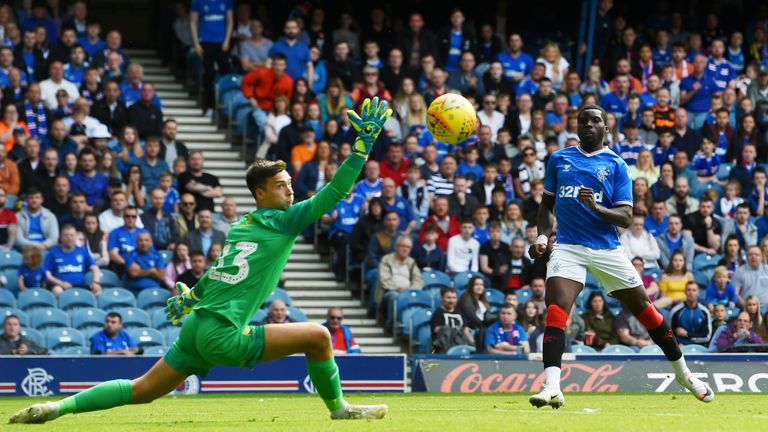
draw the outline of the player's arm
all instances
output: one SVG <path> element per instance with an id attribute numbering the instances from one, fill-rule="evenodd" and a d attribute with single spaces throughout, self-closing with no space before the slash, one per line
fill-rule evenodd
<path id="1" fill-rule="evenodd" d="M 536 259 L 542 256 L 546 252 L 549 236 L 552 230 L 552 218 L 555 202 L 555 196 L 544 192 L 538 211 L 536 220 L 537 220 L 538 237 L 536 242 L 531 245 L 529 249 L 529 254 L 531 258 Z"/>
<path id="2" fill-rule="evenodd" d="M 613 208 L 607 208 L 596 203 L 593 190 L 591 188 L 581 187 L 577 198 L 604 220 L 612 224 L 623 228 L 627 228 L 630 226 L 632 219 L 632 206 L 627 204 L 619 205 Z"/>

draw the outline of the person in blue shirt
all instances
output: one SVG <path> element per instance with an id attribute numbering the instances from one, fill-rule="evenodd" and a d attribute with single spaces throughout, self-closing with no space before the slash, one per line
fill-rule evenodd
<path id="1" fill-rule="evenodd" d="M 628 166 L 636 165 L 640 151 L 644 150 L 645 148 L 644 144 L 638 140 L 638 126 L 631 122 L 625 125 L 624 134 L 625 132 L 625 140 L 615 145 L 613 150 L 625 161 Z"/>
<path id="2" fill-rule="evenodd" d="M 502 63 L 505 78 L 512 80 L 516 84 L 520 83 L 523 79 L 531 75 L 534 68 L 534 61 L 531 56 L 522 51 L 523 45 L 523 41 L 520 34 L 514 33 L 509 36 L 509 50 L 497 54 L 496 59 Z M 535 91 L 529 93 L 535 93 Z"/>
<path id="3" fill-rule="evenodd" d="M 143 73 L 143 69 L 141 65 L 133 63 L 126 70 L 126 79 L 120 86 L 120 95 L 118 100 L 128 107 L 135 103 L 140 101 L 142 97 L 141 92 L 143 85 L 143 81 L 144 77 Z M 162 104 L 156 93 L 152 99 L 152 104 L 157 107 L 162 109 Z"/>
<path id="4" fill-rule="evenodd" d="M 601 100 L 600 105 L 605 111 L 613 113 L 619 123 L 622 117 L 627 113 L 627 104 L 629 97 L 630 84 L 628 76 L 624 75 L 619 75 L 615 78 L 616 86 L 616 90 L 605 95 Z"/>
<path id="5" fill-rule="evenodd" d="M 669 217 L 667 214 L 666 201 L 660 199 L 654 201 L 650 210 L 650 214 L 645 217 L 644 224 L 645 229 L 653 236 L 657 237 L 667 232 Z"/>
<path id="6" fill-rule="evenodd" d="M 118 355 L 134 355 L 140 353 L 141 351 L 132 339 L 122 328 L 122 318 L 120 314 L 116 312 L 109 312 L 106 316 L 103 330 L 94 334 L 91 338 L 91 354 Z"/>
<path id="7" fill-rule="evenodd" d="M 731 34 L 729 46 L 728 47 L 726 56 L 735 75 L 737 76 L 742 73 L 745 67 L 745 56 L 742 47 L 744 40 L 743 34 L 740 32 L 735 32 Z"/>
<path id="8" fill-rule="evenodd" d="M 702 55 L 697 55 L 694 61 L 694 74 L 682 79 L 680 83 L 680 106 L 684 107 L 688 112 L 689 119 L 688 123 L 688 127 L 697 131 L 704 125 L 710 110 L 711 96 L 719 90 L 716 83 L 707 73 L 707 58 Z"/>
<path id="9" fill-rule="evenodd" d="M 479 181 L 483 178 L 483 167 L 477 162 L 479 158 L 479 150 L 475 144 L 467 148 L 465 155 L 465 160 L 460 163 L 457 169 L 456 175 L 464 177 L 472 184 L 473 184 Z"/>
<path id="10" fill-rule="evenodd" d="M 602 144 L 609 131 L 606 111 L 597 105 L 586 105 L 578 111 L 578 128 L 579 144 L 556 151 L 549 158 L 546 171 L 544 192 L 536 219 L 539 236 L 530 246 L 529 253 L 532 259 L 539 259 L 547 252 L 552 226 L 552 214 L 557 213 L 557 242 L 553 245 L 547 264 L 546 297 L 547 314 L 543 342 L 543 357 L 545 381 L 542 391 L 530 397 L 529 402 L 535 407 L 550 406 L 558 409 L 566 403 L 560 387 L 561 373 L 561 360 L 565 347 L 565 326 L 577 297 L 584 287 L 588 270 L 610 295 L 620 301 L 648 331 L 651 338 L 661 349 L 675 372 L 677 382 L 687 389 L 699 400 L 710 401 L 715 397 L 711 388 L 693 375 L 687 366 L 670 326 L 650 301 L 640 276 L 622 249 L 617 227 L 628 228 L 632 220 L 633 193 L 628 164 Z"/>
<path id="11" fill-rule="evenodd" d="M 229 63 L 228 54 L 230 47 L 230 39 L 234 26 L 232 0 L 193 0 L 189 17 L 193 46 L 198 56 L 203 59 L 204 73 L 202 80 L 204 95 L 203 108 L 207 116 L 212 116 L 214 104 L 214 89 L 215 81 L 214 62 L 221 76 L 229 74 Z"/>
<path id="12" fill-rule="evenodd" d="M 126 280 L 126 288 L 135 292 L 145 289 L 151 288 L 162 287 L 164 283 L 165 273 L 165 265 L 163 257 L 154 249 L 151 234 L 147 231 L 143 231 L 138 234 L 136 242 L 136 249 L 125 256 Z"/>
<path id="13" fill-rule="evenodd" d="M 484 346 L 485 351 L 490 354 L 512 355 L 521 357 L 529 352 L 528 334 L 523 326 L 516 321 L 517 317 L 515 306 L 509 303 L 505 303 L 502 307 L 499 313 L 499 320 L 488 327 L 485 335 Z"/>
<path id="14" fill-rule="evenodd" d="M 365 165 L 364 172 L 364 178 L 359 181 L 355 184 L 354 191 L 355 193 L 364 197 L 367 199 L 371 197 L 377 197 L 381 195 L 382 185 L 382 180 L 380 177 L 380 167 L 379 162 L 372 160 L 368 160 Z"/>
<path id="15" fill-rule="evenodd" d="M 80 152 L 79 163 L 80 169 L 75 175 L 70 178 L 71 188 L 71 192 L 82 192 L 86 195 L 88 205 L 93 206 L 106 197 L 107 187 L 110 179 L 105 175 L 97 170 L 96 159 L 94 151 L 86 147 Z"/>
<path id="16" fill-rule="evenodd" d="M 707 344 L 712 336 L 711 314 L 707 307 L 699 303 L 699 289 L 698 284 L 694 281 L 690 281 L 686 284 L 685 291 L 685 300 L 674 307 L 670 310 L 671 318 L 671 324 L 675 334 L 680 342 L 685 345 L 692 344 Z"/>
<path id="17" fill-rule="evenodd" d="M 691 164 L 692 169 L 696 172 L 699 184 L 702 185 L 711 182 L 716 182 L 720 164 L 720 158 L 715 152 L 715 144 L 709 137 L 703 137 L 701 144 L 701 151 L 695 155 Z"/>
<path id="18" fill-rule="evenodd" d="M 389 178 L 384 178 L 381 183 L 381 199 L 385 212 L 394 212 L 398 214 L 399 218 L 399 224 L 398 231 L 405 235 L 409 235 L 416 227 L 418 219 L 410 201 L 396 194 L 396 185 L 393 179 Z"/>
<path id="19" fill-rule="evenodd" d="M 133 252 L 136 247 L 136 240 L 139 233 L 145 231 L 143 228 L 138 228 L 136 225 L 138 217 L 138 209 L 133 206 L 129 206 L 124 209 L 123 214 L 124 225 L 114 230 L 109 234 L 107 246 L 110 258 L 110 266 L 115 270 L 121 273 L 125 268 L 126 258 L 129 253 Z"/>
<path id="20" fill-rule="evenodd" d="M 21 290 L 38 287 L 42 288 L 46 287 L 46 281 L 45 269 L 42 265 L 42 256 L 39 249 L 34 247 L 26 247 L 22 250 L 23 264 L 19 267 L 18 274 L 18 285 Z"/>
<path id="21" fill-rule="evenodd" d="M 717 39 L 712 42 L 710 56 L 707 63 L 707 74 L 715 83 L 717 87 L 717 91 L 722 91 L 726 89 L 731 81 L 736 78 L 736 74 L 730 63 L 725 57 L 725 41 Z"/>
<path id="22" fill-rule="evenodd" d="M 64 79 L 73 83 L 79 88 L 85 79 L 85 72 L 89 65 L 84 48 L 80 44 L 76 44 L 71 48 L 69 62 L 64 65 Z"/>
<path id="23" fill-rule="evenodd" d="M 89 58 L 93 59 L 97 53 L 107 49 L 107 44 L 100 36 L 101 28 L 100 23 L 93 21 L 87 23 L 86 33 L 87 34 L 78 38 L 78 43 L 82 45 Z"/>
<path id="24" fill-rule="evenodd" d="M 33 30 L 40 26 L 45 27 L 48 38 L 48 42 L 50 46 L 54 46 L 58 45 L 58 33 L 56 24 L 51 19 L 47 17 L 47 8 L 45 2 L 34 2 L 32 8 L 32 12 L 31 16 L 24 20 L 21 24 L 21 31 L 24 32 L 29 30 Z"/>
<path id="25" fill-rule="evenodd" d="M 137 164 L 141 168 L 142 176 L 142 182 L 147 191 L 151 191 L 159 187 L 160 177 L 164 172 L 170 172 L 171 170 L 167 163 L 164 159 L 159 158 L 160 150 L 160 139 L 157 137 L 150 137 L 146 140 L 145 147 L 145 155 L 139 159 Z"/>
<path id="26" fill-rule="evenodd" d="M 302 77 L 306 77 L 307 82 L 314 83 L 314 67 L 310 53 L 309 47 L 298 39 L 300 29 L 297 21 L 290 19 L 285 22 L 284 29 L 284 37 L 274 43 L 268 54 L 270 59 L 274 58 L 276 54 L 280 53 L 286 56 L 287 62 L 286 73 L 295 80 Z"/>
<path id="27" fill-rule="evenodd" d="M 490 218 L 490 212 L 486 206 L 480 206 L 475 209 L 473 214 L 474 230 L 471 236 L 478 241 L 481 246 L 485 244 L 489 239 L 489 226 L 488 222 Z"/>
<path id="28" fill-rule="evenodd" d="M 713 281 L 709 285 L 706 290 L 706 298 L 705 302 L 710 312 L 713 310 L 715 304 L 724 304 L 728 307 L 735 307 L 739 301 L 735 288 L 729 281 L 729 272 L 727 266 L 717 266 L 714 271 Z"/>
<path id="29" fill-rule="evenodd" d="M 358 221 L 360 215 L 365 204 L 365 197 L 350 191 L 346 198 L 338 203 L 334 209 L 322 217 L 322 223 L 330 225 L 328 235 L 329 242 L 336 253 L 335 259 L 332 268 L 336 277 L 337 282 L 343 282 L 346 278 L 347 264 L 347 248 L 353 230 Z"/>
<path id="30" fill-rule="evenodd" d="M 97 296 L 101 294 L 102 287 L 100 283 L 101 273 L 90 253 L 86 248 L 76 245 L 77 233 L 73 225 L 63 225 L 60 234 L 60 245 L 52 248 L 46 256 L 44 262 L 45 274 L 49 288 L 57 298 L 64 290 L 74 287 L 87 287 Z M 88 271 L 94 272 L 92 282 L 88 287 L 85 277 Z"/>
<path id="31" fill-rule="evenodd" d="M 546 69 L 546 65 L 542 63 L 536 63 L 533 67 L 530 76 L 528 76 L 519 81 L 515 90 L 515 94 L 518 96 L 524 94 L 534 95 L 538 92 L 540 83 L 543 78 L 545 78 Z"/>

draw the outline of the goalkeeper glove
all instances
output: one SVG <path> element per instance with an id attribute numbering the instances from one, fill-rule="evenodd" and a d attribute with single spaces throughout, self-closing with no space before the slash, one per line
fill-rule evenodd
<path id="1" fill-rule="evenodd" d="M 164 309 L 167 319 L 174 325 L 178 325 L 183 317 L 190 313 L 195 305 L 201 300 L 196 296 L 193 289 L 191 289 L 185 284 L 181 282 L 176 282 L 176 288 L 181 294 L 169 298 L 167 301 L 167 305 Z"/>
<path id="2" fill-rule="evenodd" d="M 357 132 L 358 136 L 353 147 L 353 152 L 363 157 L 367 157 L 371 150 L 373 145 L 381 131 L 385 122 L 392 114 L 392 110 L 387 108 L 388 104 L 386 100 L 381 100 L 375 96 L 373 100 L 366 98 L 363 103 L 359 115 L 353 110 L 346 111 L 352 126 Z"/>

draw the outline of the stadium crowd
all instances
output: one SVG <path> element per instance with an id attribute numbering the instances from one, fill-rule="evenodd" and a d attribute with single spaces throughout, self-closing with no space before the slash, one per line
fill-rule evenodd
<path id="1" fill-rule="evenodd" d="M 607 0 L 600 1 L 593 62 L 583 74 L 574 67 L 574 49 L 547 35 L 529 35 L 468 18 L 461 9 L 450 10 L 443 21 L 427 22 L 419 11 L 398 16 L 375 4 L 358 15 L 346 11 L 333 18 L 321 7 L 302 2 L 280 23 L 246 1 L 212 0 L 175 3 L 174 37 L 190 68 L 202 71 L 203 109 L 208 116 L 223 103 L 240 108 L 230 122 L 243 123 L 249 156 L 286 160 L 293 176 L 295 201 L 309 198 L 329 181 L 350 150 L 356 134 L 345 114 L 371 96 L 389 100 L 394 111 L 354 191 L 305 235 L 328 237 L 337 281 L 348 280 L 350 272 L 359 272 L 373 312 L 396 333 L 409 327 L 406 296 L 430 292 L 428 335 L 439 353 L 455 345 L 476 345 L 478 352 L 519 354 L 540 349 L 546 308 L 543 302 L 546 258 L 532 262 L 526 250 L 538 235 L 534 222 L 543 193 L 546 162 L 560 148 L 578 145 L 576 113 L 580 106 L 597 103 L 608 112 L 609 146 L 630 165 L 635 197 L 633 224 L 620 237 L 658 308 L 666 313 L 681 342 L 722 349 L 768 337 L 768 216 L 766 212 L 768 145 L 768 21 L 762 8 L 744 28 L 722 23 L 714 12 L 700 21 L 680 11 L 659 13 L 637 23 Z M 231 196 L 216 210 L 212 200 L 225 194 L 217 178 L 204 170 L 204 157 L 177 140 L 178 124 L 163 115 L 161 100 L 123 49 L 120 31 L 110 30 L 102 41 L 100 24 L 89 19 L 86 2 L 74 1 L 63 14 L 36 0 L 21 7 L 0 6 L 3 46 L 0 51 L 3 118 L 0 127 L 0 244 L 23 255 L 23 263 L 3 273 L 6 289 L 44 287 L 60 299 L 74 287 L 86 288 L 101 301 L 106 277 L 138 295 L 158 288 L 173 292 L 176 279 L 191 285 L 216 261 L 229 226 L 239 218 Z M 599 349 L 622 344 L 638 350 L 651 343 L 637 322 L 590 279 L 571 316 L 569 339 Z M 480 125 L 475 136 L 455 147 L 436 141 L 425 126 L 428 103 L 448 92 L 458 92 L 475 104 Z M 285 299 L 275 299 L 262 319 L 285 321 Z M 223 95 L 219 83 L 235 74 L 240 86 Z M 350 332 L 342 331 L 339 347 L 355 347 Z M 329 310 L 329 323 L 339 315 Z"/>

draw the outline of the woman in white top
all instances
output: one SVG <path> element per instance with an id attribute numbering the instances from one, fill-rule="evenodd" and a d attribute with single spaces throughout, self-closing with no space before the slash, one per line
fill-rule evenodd
<path id="1" fill-rule="evenodd" d="M 547 43 L 541 51 L 541 57 L 536 60 L 537 63 L 542 63 L 546 66 L 545 76 L 551 80 L 555 90 L 559 90 L 564 79 L 567 74 L 569 66 L 569 62 L 562 57 L 560 50 L 557 44 L 553 43 Z"/>
<path id="2" fill-rule="evenodd" d="M 659 248 L 655 238 L 644 228 L 644 217 L 640 215 L 634 215 L 632 221 L 632 223 L 628 229 L 624 231 L 620 238 L 626 254 L 629 259 L 633 259 L 635 257 L 639 257 L 643 259 L 645 269 L 658 268 L 658 260 L 661 256 Z"/>
<path id="3" fill-rule="evenodd" d="M 656 183 L 659 177 L 659 172 L 658 168 L 654 166 L 653 158 L 651 153 L 648 149 L 644 149 L 639 152 L 637 162 L 635 165 L 630 166 L 630 176 L 633 181 L 639 178 L 645 178 L 649 185 Z"/>
<path id="4" fill-rule="evenodd" d="M 291 118 L 287 115 L 289 101 L 285 95 L 277 95 L 273 103 L 273 109 L 267 116 L 265 124 L 265 137 L 263 142 L 257 151 L 257 158 L 265 158 L 269 150 L 277 142 L 281 129 L 291 123 Z"/>

